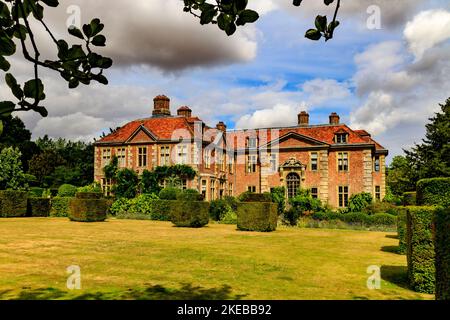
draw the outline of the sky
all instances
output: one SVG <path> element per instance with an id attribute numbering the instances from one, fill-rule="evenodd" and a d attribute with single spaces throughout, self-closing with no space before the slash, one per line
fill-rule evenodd
<path id="1" fill-rule="evenodd" d="M 171 98 L 172 114 L 180 106 L 187 105 L 210 126 L 224 120 L 230 129 L 296 125 L 299 111 L 308 110 L 312 124 L 328 123 L 328 114 L 336 111 L 352 129 L 364 129 L 390 151 L 390 158 L 421 141 L 428 119 L 450 95 L 450 6 L 447 0 L 343 0 L 338 19 L 341 23 L 332 40 L 315 42 L 304 38 L 305 31 L 313 26 L 315 16 L 319 14 L 331 16 L 333 7 L 327 8 L 322 1 L 304 0 L 301 7 L 294 7 L 291 0 L 249 0 L 249 7 L 258 11 L 261 17 L 256 23 L 239 28 L 235 35 L 228 37 L 214 25 L 201 26 L 195 18 L 184 12 L 182 0 L 75 0 L 71 1 L 61 0 L 59 7 L 45 9 L 46 19 L 57 37 L 76 43 L 77 39 L 67 35 L 67 24 L 88 22 L 98 16 L 105 25 L 107 46 L 97 51 L 114 59 L 114 66 L 105 73 L 110 81 L 108 86 L 95 84 L 70 90 L 60 76 L 45 70 L 41 71 L 47 94 L 45 105 L 50 113 L 46 119 L 33 112 L 18 113 L 36 138 L 43 135 L 88 141 L 131 120 L 151 116 L 154 96 L 164 94 Z M 11 59 L 13 72 L 22 82 L 31 79 L 33 70 L 18 54 Z M 38 39 L 43 57 L 54 57 L 55 49 L 43 30 L 36 26 Z M 0 79 L 0 100 L 12 97 Z"/>

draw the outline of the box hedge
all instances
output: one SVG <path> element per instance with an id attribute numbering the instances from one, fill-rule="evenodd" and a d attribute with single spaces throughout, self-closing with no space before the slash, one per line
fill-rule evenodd
<path id="1" fill-rule="evenodd" d="M 407 241 L 406 237 L 407 229 L 407 210 L 404 208 L 402 208 L 398 210 L 397 221 L 397 229 L 399 241 L 398 253 L 401 254 L 406 254 L 407 248 Z"/>
<path id="2" fill-rule="evenodd" d="M 0 191 L 0 217 L 25 217 L 27 214 L 27 203 L 28 193 L 23 191 L 8 190 Z"/>
<path id="3" fill-rule="evenodd" d="M 415 206 L 416 204 L 417 193 L 415 192 L 404 192 L 402 198 L 404 207 L 405 206 Z"/>
<path id="4" fill-rule="evenodd" d="M 168 200 L 154 200 L 152 204 L 151 220 L 162 221 L 171 221 L 171 219 L 172 201 Z"/>
<path id="5" fill-rule="evenodd" d="M 51 203 L 49 198 L 45 198 L 31 197 L 32 198 L 28 198 L 28 216 L 33 217 L 49 217 L 50 215 L 51 207 Z"/>
<path id="6" fill-rule="evenodd" d="M 450 300 L 450 208 L 445 209 L 441 208 L 435 213 L 435 248 L 436 258 L 435 262 L 436 274 L 436 300 Z"/>
<path id="7" fill-rule="evenodd" d="M 237 209 L 237 229 L 244 231 L 251 231 L 268 232 L 275 231 L 277 226 L 278 214 L 278 207 L 276 203 L 268 202 L 239 202 Z"/>
<path id="8" fill-rule="evenodd" d="M 272 202 L 272 195 L 269 193 L 256 193 L 248 192 L 249 191 L 242 193 L 238 198 L 239 201 L 244 202 Z"/>
<path id="9" fill-rule="evenodd" d="M 417 184 L 417 205 L 433 205 L 450 206 L 450 178 L 432 178 L 430 179 L 424 179 L 420 180 Z"/>
<path id="10" fill-rule="evenodd" d="M 51 201 L 51 209 L 50 216 L 53 217 L 68 217 L 69 211 L 69 201 L 73 198 L 71 197 L 53 197 Z"/>
<path id="11" fill-rule="evenodd" d="M 105 221 L 108 209 L 106 199 L 100 199 L 98 193 L 89 193 L 83 192 L 81 193 L 77 193 L 75 198 L 70 199 L 69 204 L 69 214 L 68 216 L 71 221 L 82 222 L 96 222 Z"/>
<path id="12" fill-rule="evenodd" d="M 209 223 L 209 203 L 201 201 L 181 201 L 179 200 L 173 201 L 167 200 L 171 202 L 170 205 L 171 220 L 173 224 L 178 227 L 184 227 L 199 228 L 205 226 Z"/>
<path id="13" fill-rule="evenodd" d="M 407 207 L 407 250 L 408 272 L 408 277 L 411 288 L 417 292 L 428 293 L 434 293 L 435 289 L 435 255 L 433 239 L 433 217 L 437 207 Z"/>

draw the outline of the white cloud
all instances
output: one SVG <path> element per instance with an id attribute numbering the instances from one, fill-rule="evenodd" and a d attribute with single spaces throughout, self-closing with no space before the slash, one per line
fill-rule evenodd
<path id="1" fill-rule="evenodd" d="M 413 20 L 408 23 L 404 31 L 404 35 L 409 45 L 410 50 L 415 56 L 417 60 L 421 59 L 427 50 L 449 39 L 450 39 L 450 11 L 442 10 L 432 10 L 424 11 L 415 16 Z"/>
<path id="2" fill-rule="evenodd" d="M 327 101 L 343 99 L 348 98 L 351 94 L 347 84 L 338 82 L 337 80 L 331 79 L 315 79 L 307 82 L 302 85 L 302 91 L 309 95 L 308 104 L 313 106 L 321 104 Z"/>
<path id="3" fill-rule="evenodd" d="M 253 114 L 244 115 L 238 120 L 236 124 L 236 128 L 241 129 L 248 129 L 270 127 L 282 126 L 297 125 L 297 115 L 299 112 L 299 107 L 291 105 L 287 105 L 277 104 L 273 108 L 260 110 L 255 111 Z M 306 105 L 304 104 L 300 107 L 304 110 L 306 110 Z"/>

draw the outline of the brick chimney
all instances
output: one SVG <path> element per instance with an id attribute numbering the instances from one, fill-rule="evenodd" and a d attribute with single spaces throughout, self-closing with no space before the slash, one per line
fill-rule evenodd
<path id="1" fill-rule="evenodd" d="M 306 111 L 302 111 L 302 112 L 298 114 L 298 125 L 301 126 L 308 126 L 309 124 L 309 115 Z"/>
<path id="2" fill-rule="evenodd" d="M 221 131 L 226 132 L 227 127 L 224 122 L 220 121 L 216 126 L 217 129 Z"/>
<path id="3" fill-rule="evenodd" d="M 181 106 L 177 111 L 177 115 L 183 117 L 190 118 L 192 115 L 192 111 L 189 107 L 185 106 Z"/>
<path id="4" fill-rule="evenodd" d="M 330 123 L 331 125 L 335 125 L 340 124 L 340 118 L 338 114 L 334 112 L 332 113 L 331 113 L 329 117 Z"/>
<path id="5" fill-rule="evenodd" d="M 170 108 L 170 100 L 167 96 L 163 95 L 159 95 L 154 98 L 154 103 L 153 116 L 169 116 L 171 115 Z"/>

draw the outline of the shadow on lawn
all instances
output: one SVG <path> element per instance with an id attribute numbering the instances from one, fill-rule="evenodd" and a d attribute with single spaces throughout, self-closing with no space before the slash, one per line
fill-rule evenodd
<path id="1" fill-rule="evenodd" d="M 408 283 L 407 267 L 405 266 L 381 266 L 381 278 L 386 281 L 405 289 L 410 289 Z"/>
<path id="2" fill-rule="evenodd" d="M 386 252 L 398 254 L 402 254 L 399 251 L 399 246 L 383 246 L 382 248 L 381 246 L 381 251 Z"/>
<path id="3" fill-rule="evenodd" d="M 140 289 L 130 289 L 120 292 L 100 292 L 88 293 L 73 297 L 74 296 L 67 297 L 68 292 L 53 288 L 45 288 L 30 290 L 24 290 L 12 300 L 52 300 L 61 299 L 84 300 L 240 300 L 247 295 L 238 295 L 232 294 L 232 288 L 226 285 L 218 288 L 205 288 L 198 286 L 194 286 L 191 284 L 183 284 L 179 289 L 167 288 L 160 285 L 155 285 Z M 0 292 L 0 300 L 6 299 L 8 291 Z"/>

